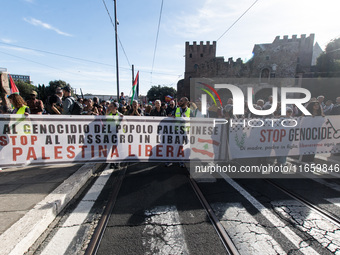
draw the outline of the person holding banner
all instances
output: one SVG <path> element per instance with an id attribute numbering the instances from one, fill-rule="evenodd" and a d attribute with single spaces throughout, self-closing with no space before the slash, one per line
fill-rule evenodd
<path id="1" fill-rule="evenodd" d="M 189 100 L 187 99 L 189 98 L 183 97 L 179 100 L 178 105 L 178 106 L 175 111 L 175 117 L 194 117 L 194 116 L 192 112 L 188 106 Z"/>
<path id="2" fill-rule="evenodd" d="M 56 93 L 48 97 L 45 105 L 45 109 L 48 114 L 56 114 L 61 115 L 62 113 L 62 106 L 63 90 L 59 87 L 57 87 L 55 92 Z"/>
<path id="3" fill-rule="evenodd" d="M 127 114 L 127 115 L 134 116 L 141 116 L 143 115 L 142 111 L 139 107 L 138 101 L 137 100 L 133 100 L 132 105 L 132 107 Z"/>
<path id="4" fill-rule="evenodd" d="M 311 113 L 313 117 L 316 116 L 324 116 L 323 110 L 321 106 L 320 102 L 316 101 L 313 101 L 309 103 L 307 107 L 307 110 Z"/>
<path id="5" fill-rule="evenodd" d="M 178 105 L 178 106 L 175 111 L 175 116 L 173 116 L 177 118 L 184 117 L 188 117 L 186 118 L 193 117 L 194 117 L 194 115 L 190 108 L 188 107 L 189 105 L 189 101 L 187 97 L 183 97 L 179 100 Z M 168 167 L 172 166 L 172 162 L 167 162 L 166 161 L 165 166 Z M 184 162 L 180 162 L 179 164 L 181 168 L 183 168 L 185 167 Z M 187 129 L 187 126 L 186 127 Z"/>
<path id="6" fill-rule="evenodd" d="M 96 106 L 94 106 L 92 99 L 85 99 L 83 102 L 85 106 L 83 109 L 83 110 L 82 114 L 85 115 L 99 115 L 99 114 L 98 110 Z"/>
<path id="7" fill-rule="evenodd" d="M 312 101 L 311 100 L 307 107 L 307 110 L 311 113 L 313 117 L 318 116 L 324 116 L 323 111 L 323 110 L 319 101 L 315 100 Z M 315 154 L 311 154 L 309 155 L 303 155 L 302 157 L 302 161 L 305 162 L 314 162 Z"/>
<path id="8" fill-rule="evenodd" d="M 340 97 L 337 97 L 336 100 L 336 102 L 333 107 L 331 113 L 331 115 L 340 115 Z"/>
<path id="9" fill-rule="evenodd" d="M 118 116 L 123 117 L 123 114 L 118 111 L 119 104 L 116 102 L 112 102 L 108 107 L 106 114 L 107 115 L 114 116 Z"/>
<path id="10" fill-rule="evenodd" d="M 161 108 L 161 102 L 160 100 L 156 100 L 155 103 L 155 107 L 151 110 L 150 115 L 151 116 L 157 116 L 164 117 L 166 116 L 166 112 L 165 110 Z"/>
<path id="11" fill-rule="evenodd" d="M 167 116 L 168 116 L 170 117 L 175 115 L 175 109 L 176 111 L 175 102 L 176 101 L 172 100 L 169 102 L 169 105 L 166 110 L 166 112 Z"/>
<path id="12" fill-rule="evenodd" d="M 278 165 L 286 165 L 287 157 L 288 156 L 278 156 L 276 159 Z M 291 118 L 293 117 L 293 109 L 290 107 L 286 107 L 286 116 L 284 117 Z"/>
<path id="13" fill-rule="evenodd" d="M 25 101 L 19 94 L 14 93 L 14 94 L 9 95 L 8 98 L 9 99 L 11 104 L 12 104 L 14 108 L 12 112 L 12 114 L 23 114 L 27 116 L 30 114 L 30 110 Z"/>

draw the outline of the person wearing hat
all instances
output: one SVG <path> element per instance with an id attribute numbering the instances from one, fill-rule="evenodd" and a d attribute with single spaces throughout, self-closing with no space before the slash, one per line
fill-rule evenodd
<path id="1" fill-rule="evenodd" d="M 30 109 L 27 105 L 24 99 L 17 93 L 14 93 L 10 95 L 9 94 L 8 98 L 10 102 L 14 108 L 12 112 L 12 114 L 20 114 L 29 115 L 30 111 Z"/>
<path id="2" fill-rule="evenodd" d="M 42 101 L 36 98 L 37 96 L 37 92 L 33 90 L 30 94 L 30 98 L 31 99 L 27 100 L 27 105 L 30 109 L 31 114 L 37 114 L 41 115 L 42 114 L 44 110 L 44 106 Z"/>

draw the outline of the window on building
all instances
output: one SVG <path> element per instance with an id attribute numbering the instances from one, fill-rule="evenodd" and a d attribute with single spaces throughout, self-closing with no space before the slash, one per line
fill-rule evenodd
<path id="1" fill-rule="evenodd" d="M 201 52 L 200 57 L 203 57 L 203 54 Z"/>
<path id="2" fill-rule="evenodd" d="M 270 72 L 268 68 L 263 68 L 265 69 L 262 69 L 260 78 L 260 82 L 266 83 L 267 82 L 268 82 L 270 76 Z"/>
<path id="3" fill-rule="evenodd" d="M 190 53 L 189 58 L 192 58 L 192 54 L 191 55 Z"/>

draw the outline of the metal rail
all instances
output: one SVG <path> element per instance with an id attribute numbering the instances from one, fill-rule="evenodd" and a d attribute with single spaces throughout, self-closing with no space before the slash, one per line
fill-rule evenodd
<path id="1" fill-rule="evenodd" d="M 215 214 L 213 210 L 204 196 L 194 179 L 191 178 L 190 173 L 188 173 L 188 176 L 190 183 L 194 190 L 198 198 L 206 211 L 207 214 L 209 218 L 220 238 L 222 242 L 228 253 L 229 254 L 235 255 L 239 255 L 239 253 L 237 249 L 231 239 L 222 225 Z"/>
<path id="2" fill-rule="evenodd" d="M 323 209 L 297 194 L 293 192 L 292 192 L 285 188 L 270 180 L 266 179 L 265 181 L 269 183 L 289 196 L 303 204 L 323 217 L 327 219 L 339 227 L 340 227 L 340 218 L 339 218 L 327 211 Z"/>
<path id="3" fill-rule="evenodd" d="M 125 166 L 120 171 L 118 175 L 115 179 L 113 183 L 113 189 L 108 202 L 106 206 L 102 216 L 97 226 L 89 244 L 85 252 L 85 255 L 92 255 L 97 253 L 98 249 L 109 219 L 113 209 L 118 196 L 119 191 L 125 175 L 127 167 Z"/>

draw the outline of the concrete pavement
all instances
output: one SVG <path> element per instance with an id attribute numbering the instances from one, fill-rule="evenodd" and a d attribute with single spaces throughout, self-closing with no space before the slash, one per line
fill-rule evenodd
<path id="1" fill-rule="evenodd" d="M 58 214 L 77 193 L 89 179 L 92 175 L 102 164 L 96 164 L 90 163 L 85 165 L 76 164 L 41 166 L 32 166 L 20 168 L 15 168 L 1 169 L 0 174 L 0 254 L 24 254 L 29 248 L 46 229 Z"/>

